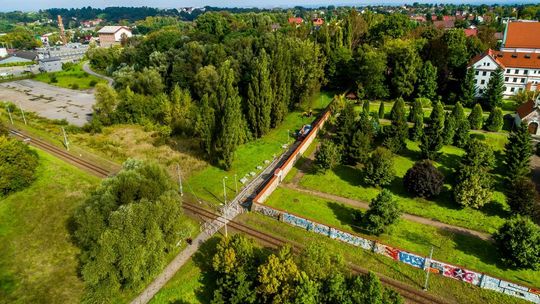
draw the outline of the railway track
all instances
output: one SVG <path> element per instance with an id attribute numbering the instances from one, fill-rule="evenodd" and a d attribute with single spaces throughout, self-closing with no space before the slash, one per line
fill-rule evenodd
<path id="1" fill-rule="evenodd" d="M 33 146 L 43 150 L 56 156 L 76 166 L 89 172 L 98 177 L 103 178 L 110 176 L 113 173 L 108 170 L 100 167 L 90 162 L 73 155 L 66 151 L 51 144 L 22 132 L 11 128 L 8 128 L 10 134 L 15 137 Z"/>
<path id="2" fill-rule="evenodd" d="M 419 290 L 413 288 L 396 280 L 377 274 L 383 284 L 395 290 L 405 299 L 407 303 L 428 304 L 448 304 L 448 302 Z M 238 222 L 236 221 L 230 221 L 228 224 L 229 227 L 252 237 L 274 248 L 280 247 L 286 244 L 291 244 L 293 251 L 297 253 L 301 251 L 305 246 L 290 241 L 286 241 Z M 184 202 L 183 207 L 185 210 L 204 219 L 215 220 L 219 218 L 219 215 L 193 204 Z M 368 273 L 368 270 L 357 265 L 349 263 L 349 267 L 352 272 L 358 274 L 362 273 L 363 274 Z"/>

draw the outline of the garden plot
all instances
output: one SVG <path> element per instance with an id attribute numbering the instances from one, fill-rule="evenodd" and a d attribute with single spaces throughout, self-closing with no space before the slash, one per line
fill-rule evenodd
<path id="1" fill-rule="evenodd" d="M 32 80 L 19 80 L 19 81 L 0 83 L 0 100 L 14 103 L 21 106 L 24 111 L 34 112 L 41 116 L 50 119 L 66 119 L 70 124 L 81 126 L 90 120 L 90 116 L 92 112 L 92 107 L 95 102 L 94 96 L 91 92 L 74 90 L 61 88 L 44 83 Z"/>

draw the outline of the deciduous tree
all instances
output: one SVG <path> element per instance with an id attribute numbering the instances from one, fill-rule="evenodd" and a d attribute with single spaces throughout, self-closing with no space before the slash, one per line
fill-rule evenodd
<path id="1" fill-rule="evenodd" d="M 512 267 L 530 269 L 536 269 L 540 268 L 540 228 L 529 219 L 525 217 L 516 216 L 503 225 L 494 236 L 494 239 L 503 258 L 502 259 L 504 263 Z"/>
<path id="2" fill-rule="evenodd" d="M 369 208 L 362 217 L 364 228 L 372 234 L 379 235 L 387 231 L 390 226 L 398 220 L 401 214 L 401 211 L 398 204 L 389 190 L 383 189 L 376 198 L 371 201 Z"/>

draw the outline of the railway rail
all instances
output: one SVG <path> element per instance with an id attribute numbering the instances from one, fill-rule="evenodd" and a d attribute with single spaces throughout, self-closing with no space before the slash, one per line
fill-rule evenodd
<path id="1" fill-rule="evenodd" d="M 60 148 L 42 140 L 24 133 L 19 130 L 8 128 L 10 134 L 15 137 L 21 140 L 26 142 L 31 145 L 41 149 L 54 155 L 72 164 L 89 172 L 98 177 L 103 178 L 110 176 L 112 173 L 110 171 L 78 157 Z"/>
<path id="2" fill-rule="evenodd" d="M 430 294 L 424 292 L 413 288 L 393 279 L 378 274 L 382 283 L 388 287 L 390 287 L 397 291 L 408 303 L 427 304 L 447 304 L 450 303 Z M 227 225 L 231 228 L 250 236 L 274 248 L 280 247 L 286 244 L 291 244 L 293 251 L 297 253 L 301 251 L 304 246 L 290 241 L 286 241 L 238 222 L 236 221 L 230 221 Z M 215 220 L 219 218 L 219 215 L 211 211 L 190 203 L 184 202 L 183 207 L 185 210 L 204 219 Z M 349 263 L 349 269 L 354 273 L 361 273 L 366 274 L 368 270 L 357 265 Z"/>

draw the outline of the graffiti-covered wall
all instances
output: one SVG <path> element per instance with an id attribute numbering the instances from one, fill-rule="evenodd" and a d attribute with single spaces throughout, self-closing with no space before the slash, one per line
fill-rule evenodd
<path id="1" fill-rule="evenodd" d="M 252 204 L 252 211 L 257 212 L 292 225 L 356 246 L 390 258 L 396 261 L 437 274 L 454 279 L 475 285 L 479 287 L 492 290 L 540 304 L 540 290 L 519 285 L 466 269 L 460 266 L 456 266 L 428 258 L 396 248 L 346 232 L 334 228 L 281 210 L 256 203 Z"/>

